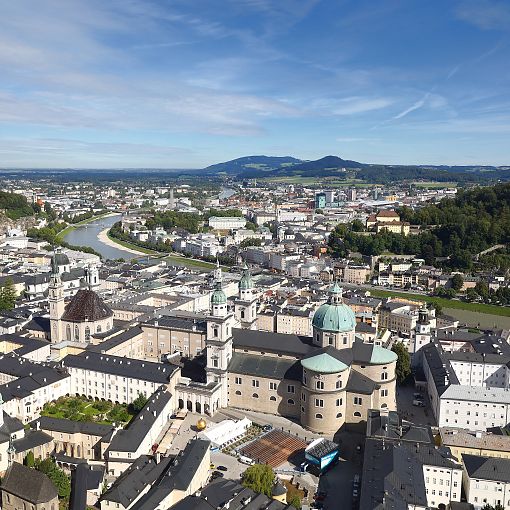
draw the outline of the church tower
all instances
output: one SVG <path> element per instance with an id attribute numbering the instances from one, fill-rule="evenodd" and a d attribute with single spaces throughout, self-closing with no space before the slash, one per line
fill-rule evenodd
<path id="1" fill-rule="evenodd" d="M 206 346 L 207 360 L 206 370 L 208 383 L 215 382 L 221 385 L 219 402 L 217 402 L 217 407 L 226 407 L 228 403 L 228 366 L 232 358 L 233 347 L 232 334 L 233 327 L 236 321 L 233 313 L 229 312 L 227 304 L 227 298 L 222 288 L 222 284 L 221 273 L 215 284 L 215 289 L 211 296 L 211 313 L 207 320 L 207 337 L 205 342 Z"/>
<path id="2" fill-rule="evenodd" d="M 418 312 L 418 318 L 415 329 L 414 349 L 413 352 L 417 352 L 420 348 L 427 344 L 431 342 L 431 325 L 429 317 L 429 312 L 425 304 Z"/>
<path id="3" fill-rule="evenodd" d="M 87 285 L 90 290 L 95 290 L 100 284 L 99 276 L 99 272 L 97 267 L 96 264 L 90 264 L 86 271 Z"/>
<path id="4" fill-rule="evenodd" d="M 236 318 L 244 329 L 256 329 L 257 313 L 257 298 L 249 269 L 245 262 L 243 269 L 243 273 L 239 283 L 239 293 L 237 298 L 234 302 L 235 306 L 235 314 Z"/>
<path id="5" fill-rule="evenodd" d="M 65 311 L 64 288 L 59 272 L 56 255 L 55 252 L 52 258 L 52 263 L 49 287 L 48 288 L 48 296 L 50 320 L 50 337 L 52 343 L 59 343 L 62 339 L 62 334 L 61 319 Z"/>

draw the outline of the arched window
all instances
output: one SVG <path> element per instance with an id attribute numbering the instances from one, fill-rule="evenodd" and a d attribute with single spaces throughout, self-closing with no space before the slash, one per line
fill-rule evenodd
<path id="1" fill-rule="evenodd" d="M 101 333 L 102 330 L 101 325 L 97 325 L 96 333 L 97 331 L 97 333 Z"/>
<path id="2" fill-rule="evenodd" d="M 85 339 L 86 341 L 90 340 L 90 328 L 91 327 L 87 326 L 85 328 Z"/>
<path id="3" fill-rule="evenodd" d="M 270 401 L 276 401 L 276 397 L 275 396 L 271 396 L 270 399 Z"/>
<path id="4" fill-rule="evenodd" d="M 68 324 L 66 327 L 66 340 L 70 341 L 72 340 L 71 333 L 71 326 Z"/>
<path id="5" fill-rule="evenodd" d="M 317 419 L 321 419 L 323 418 L 322 414 L 318 413 L 316 415 L 315 413 L 315 418 Z"/>
<path id="6" fill-rule="evenodd" d="M 74 332 L 74 336 L 75 340 L 79 340 L 79 329 L 78 325 L 75 325 Z"/>
<path id="7" fill-rule="evenodd" d="M 219 335 L 219 329 L 218 327 L 214 327 L 213 330 L 213 335 L 214 337 L 218 337 Z"/>
<path id="8" fill-rule="evenodd" d="M 234 393 L 237 395 L 241 395 L 241 391 L 238 390 Z"/>
<path id="9" fill-rule="evenodd" d="M 287 403 L 291 405 L 294 405 L 295 403 L 293 399 L 288 399 Z"/>
<path id="10" fill-rule="evenodd" d="M 384 404 L 381 404 L 381 408 L 387 408 L 387 404 L 386 403 L 382 403 Z"/>
<path id="11" fill-rule="evenodd" d="M 356 417 L 361 417 L 361 413 L 358 411 L 357 411 L 352 414 Z"/>
<path id="12" fill-rule="evenodd" d="M 316 338 L 317 344 L 319 341 L 319 335 L 317 332 Z"/>
<path id="13" fill-rule="evenodd" d="M 241 319 L 244 319 L 245 317 L 245 311 L 243 310 L 242 309 L 240 313 Z"/>
<path id="14" fill-rule="evenodd" d="M 342 413 L 340 412 L 341 413 L 337 413 L 336 417 L 339 418 L 343 417 L 342 416 Z"/>
<path id="15" fill-rule="evenodd" d="M 316 384 L 316 389 L 318 389 L 323 390 L 324 388 L 324 382 L 322 381 L 317 381 Z"/>
<path id="16" fill-rule="evenodd" d="M 252 397 L 255 398 L 259 398 L 258 394 L 257 393 L 253 393 Z"/>

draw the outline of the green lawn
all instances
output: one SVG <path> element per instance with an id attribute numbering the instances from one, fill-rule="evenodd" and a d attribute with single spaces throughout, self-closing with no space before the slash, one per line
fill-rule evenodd
<path id="1" fill-rule="evenodd" d="M 80 226 L 105 217 L 112 213 L 108 212 L 106 213 L 91 217 L 74 224 L 69 224 L 66 228 L 59 232 L 57 236 L 59 239 L 63 239 L 66 235 L 73 231 L 78 227 Z"/>
<path id="2" fill-rule="evenodd" d="M 134 415 L 130 410 L 127 405 L 114 404 L 106 401 L 96 401 L 82 397 L 62 397 L 57 400 L 52 402 L 46 403 L 41 411 L 41 415 L 56 418 L 62 418 L 74 421 L 79 421 L 92 422 L 104 424 L 121 423 L 128 423 Z"/>
<path id="3" fill-rule="evenodd" d="M 510 307 L 506 307 L 479 303 L 472 303 L 461 301 L 419 294 L 414 294 L 395 291 L 388 291 L 376 289 L 370 289 L 370 293 L 375 297 L 399 297 L 407 299 L 423 301 L 430 303 L 436 303 L 440 305 L 444 308 L 457 309 L 481 313 L 510 317 Z"/>
<path id="4" fill-rule="evenodd" d="M 171 263 L 175 263 L 183 265 L 187 267 L 198 267 L 210 269 L 214 269 L 217 264 L 195 259 L 194 259 L 173 255 L 162 257 Z M 227 271 L 229 268 L 222 268 L 222 270 Z"/>

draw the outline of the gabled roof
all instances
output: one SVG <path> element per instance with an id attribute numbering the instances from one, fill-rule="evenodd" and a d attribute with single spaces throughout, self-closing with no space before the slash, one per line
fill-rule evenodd
<path id="1" fill-rule="evenodd" d="M 56 488 L 47 476 L 41 472 L 27 467 L 16 462 L 14 462 L 8 469 L 3 479 L 1 489 L 35 505 L 48 502 L 54 499 L 58 496 Z"/>

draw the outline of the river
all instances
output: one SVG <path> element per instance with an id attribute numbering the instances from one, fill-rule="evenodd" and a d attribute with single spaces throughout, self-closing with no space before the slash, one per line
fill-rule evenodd
<path id="1" fill-rule="evenodd" d="M 221 200 L 227 199 L 228 198 L 233 195 L 237 193 L 237 191 L 231 188 L 223 187 L 220 194 L 218 198 Z"/>
<path id="2" fill-rule="evenodd" d="M 102 242 L 98 237 L 99 233 L 108 228 L 121 219 L 121 214 L 103 218 L 85 224 L 78 227 L 69 233 L 64 237 L 65 241 L 72 245 L 79 246 L 87 246 L 92 248 L 101 254 L 105 259 L 116 259 L 120 258 L 129 259 L 136 257 L 134 254 L 124 250 L 120 247 L 112 247 Z"/>

